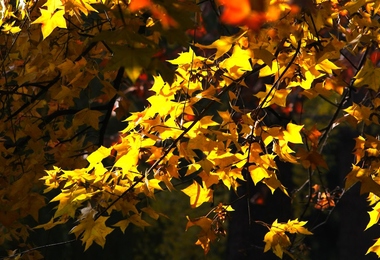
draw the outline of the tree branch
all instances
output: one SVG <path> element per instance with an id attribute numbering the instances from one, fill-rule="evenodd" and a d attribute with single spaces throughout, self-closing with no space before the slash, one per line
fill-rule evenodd
<path id="1" fill-rule="evenodd" d="M 39 92 L 29 101 L 24 104 L 12 114 L 3 122 L 6 122 L 10 120 L 16 116 L 25 109 L 31 104 L 39 98 L 44 94 L 56 83 L 57 83 L 61 76 L 60 72 L 56 77 L 49 82 L 50 83 Z"/>
<path id="2" fill-rule="evenodd" d="M 99 132 L 99 146 L 103 145 L 104 140 L 104 136 L 110 119 L 114 105 L 118 96 L 119 95 L 115 94 L 114 96 L 109 102 L 107 106 L 107 111 L 104 118 L 102 122 L 102 125 Z M 120 87 L 124 72 L 125 68 L 123 67 L 124 66 L 120 67 L 117 73 L 117 75 L 113 83 L 114 89 L 115 87 L 116 92 L 120 89 Z"/>

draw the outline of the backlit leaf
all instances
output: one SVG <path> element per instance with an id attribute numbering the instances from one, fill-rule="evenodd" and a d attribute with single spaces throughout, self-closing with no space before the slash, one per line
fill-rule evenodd
<path id="1" fill-rule="evenodd" d="M 370 59 L 367 59 L 364 65 L 360 70 L 355 77 L 355 80 L 353 86 L 356 87 L 361 87 L 366 86 L 369 88 L 375 90 L 373 91 L 378 91 L 380 87 L 380 68 L 378 68 L 374 67 Z"/>
<path id="2" fill-rule="evenodd" d="M 216 53 L 214 58 L 215 60 L 221 57 L 231 49 L 233 44 L 236 42 L 236 37 L 222 36 L 221 37 L 221 38 L 215 41 L 212 44 L 208 45 L 196 44 L 194 45 L 201 48 L 212 49 L 216 49 Z"/>
<path id="3" fill-rule="evenodd" d="M 213 195 L 213 191 L 207 187 L 203 187 L 199 185 L 195 180 L 191 185 L 181 191 L 190 197 L 190 204 L 192 208 L 198 207 L 205 202 L 211 202 L 212 200 Z"/>
<path id="4" fill-rule="evenodd" d="M 365 229 L 366 230 L 374 225 L 378 223 L 380 216 L 380 204 L 378 203 L 376 203 L 376 204 L 371 211 L 368 212 L 370 219 Z"/>
<path id="5" fill-rule="evenodd" d="M 360 166 L 353 165 L 352 171 L 346 176 L 345 188 L 347 189 L 353 186 L 356 182 L 361 182 L 360 194 L 371 192 L 377 195 L 378 196 L 380 196 L 380 185 L 373 180 L 372 175 L 372 171 L 369 169 L 365 169 L 358 167 Z"/>
<path id="6" fill-rule="evenodd" d="M 54 12 L 40 8 L 41 14 L 42 15 L 31 23 L 35 24 L 39 23 L 43 25 L 41 25 L 41 29 L 43 36 L 43 40 L 47 37 L 52 33 L 55 28 L 67 28 L 66 23 L 66 21 L 64 17 L 65 11 L 63 10 L 58 10 Z"/>
<path id="7" fill-rule="evenodd" d="M 94 242 L 103 247 L 104 247 L 105 243 L 105 237 L 113 231 L 113 229 L 106 226 L 105 223 L 108 217 L 100 217 L 95 221 L 91 215 L 90 215 L 80 222 L 81 223 L 69 231 L 75 234 L 77 238 L 81 237 L 82 242 L 85 243 L 85 250 L 87 250 L 92 244 Z"/>
<path id="8" fill-rule="evenodd" d="M 292 143 L 296 143 L 300 144 L 303 143 L 301 133 L 300 135 L 300 131 L 303 129 L 303 125 L 297 125 L 292 123 L 288 123 L 286 128 L 287 129 L 283 131 L 284 137 L 285 140 Z"/>
<path id="9" fill-rule="evenodd" d="M 253 166 L 249 166 L 248 170 L 249 170 L 251 177 L 255 185 L 259 182 L 265 178 L 269 178 L 270 176 L 265 168 L 259 166 L 251 165 Z"/>
<path id="10" fill-rule="evenodd" d="M 280 106 L 285 107 L 286 105 L 286 99 L 291 90 L 287 89 L 279 89 L 281 90 L 272 89 L 272 85 L 266 85 L 266 91 L 264 92 L 260 92 L 254 95 L 260 99 L 260 103 L 262 103 L 262 108 L 267 107 L 273 104 L 276 104 Z"/>
<path id="11" fill-rule="evenodd" d="M 373 252 L 377 254 L 378 258 L 380 258 L 380 238 L 376 239 L 375 243 L 370 247 L 366 253 L 366 255 L 371 252 Z"/>
<path id="12" fill-rule="evenodd" d="M 273 253 L 280 258 L 282 258 L 284 252 L 291 244 L 290 240 L 286 233 L 286 232 L 291 233 L 307 235 L 312 235 L 312 233 L 303 227 L 307 222 L 306 221 L 290 220 L 286 223 L 278 223 L 277 218 L 272 224 L 269 231 L 264 237 L 264 242 L 266 243 L 264 249 L 264 253 L 272 249 Z"/>

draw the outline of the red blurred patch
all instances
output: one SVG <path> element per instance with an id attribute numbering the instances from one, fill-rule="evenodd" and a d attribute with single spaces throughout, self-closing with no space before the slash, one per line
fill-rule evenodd
<path id="1" fill-rule="evenodd" d="M 379 63 L 380 57 L 380 50 L 375 50 L 370 56 L 370 60 L 371 60 L 374 66 L 377 66 L 378 61 Z"/>
<path id="2" fill-rule="evenodd" d="M 130 11 L 133 12 L 134 12 L 141 9 L 148 7 L 152 4 L 150 0 L 132 0 L 129 6 Z"/>
<path id="3" fill-rule="evenodd" d="M 252 10 L 251 5 L 249 0 L 236 1 L 226 0 L 219 0 L 219 3 L 224 6 L 224 10 L 221 16 L 221 21 L 227 24 L 237 26 L 246 26 L 255 31 L 259 30 L 264 22 L 266 21 L 266 15 L 264 12 Z"/>

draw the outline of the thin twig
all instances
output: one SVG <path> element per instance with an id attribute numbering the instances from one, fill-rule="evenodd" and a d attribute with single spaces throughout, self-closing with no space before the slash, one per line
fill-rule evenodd
<path id="1" fill-rule="evenodd" d="M 349 85 L 342 96 L 340 103 L 338 105 L 336 110 L 327 127 L 318 144 L 320 148 L 318 152 L 321 153 L 327 141 L 327 137 L 331 131 L 336 120 L 340 112 L 343 108 L 343 106 L 347 100 L 348 95 L 351 93 L 351 89 L 353 86 L 355 79 L 355 77 L 358 73 L 364 64 L 369 48 L 367 47 L 365 52 L 360 60 L 358 68 L 354 76 Z"/>
<path id="2" fill-rule="evenodd" d="M 56 83 L 57 83 L 61 76 L 60 72 L 55 78 L 51 80 L 49 84 L 43 89 L 39 92 L 29 101 L 24 104 L 12 114 L 3 122 L 6 122 L 18 115 L 19 113 L 25 109 L 31 104 L 39 98 L 44 94 Z"/>
<path id="3" fill-rule="evenodd" d="M 22 255 L 27 253 L 33 251 L 46 248 L 53 247 L 61 245 L 63 245 L 71 243 L 75 241 L 77 241 L 77 239 L 72 239 L 72 240 L 55 243 L 45 245 L 36 247 L 27 250 L 21 251 L 23 252 L 16 253 L 12 255 L 0 258 L 2 260 L 15 258 Z"/>
<path id="4" fill-rule="evenodd" d="M 300 51 L 301 45 L 301 40 L 299 40 L 298 43 L 295 53 L 292 58 L 290 62 L 287 65 L 284 70 L 278 78 L 273 84 L 273 85 L 266 96 L 264 98 L 260 103 L 256 109 L 255 108 L 255 112 L 252 117 L 252 118 L 256 118 L 258 116 L 259 112 L 268 99 L 271 94 L 271 92 L 276 88 L 277 90 L 279 84 L 283 77 L 290 67 L 294 62 Z"/>

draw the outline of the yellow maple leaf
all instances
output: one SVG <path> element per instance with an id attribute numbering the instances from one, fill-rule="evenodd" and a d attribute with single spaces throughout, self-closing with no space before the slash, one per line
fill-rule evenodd
<path id="1" fill-rule="evenodd" d="M 305 149 L 301 148 L 297 151 L 297 158 L 298 156 L 302 164 L 305 168 L 307 168 L 311 167 L 312 170 L 315 170 L 318 166 L 328 169 L 328 166 L 322 155 L 315 150 L 307 151 Z"/>
<path id="2" fill-rule="evenodd" d="M 194 226 L 198 226 L 201 227 L 202 230 L 206 231 L 210 229 L 212 224 L 212 220 L 206 217 L 202 217 L 191 220 L 187 215 L 186 217 L 188 220 L 186 227 L 186 232 L 190 227 Z"/>
<path id="3" fill-rule="evenodd" d="M 64 190 L 63 191 L 51 200 L 50 202 L 59 201 L 59 204 L 57 209 L 54 215 L 54 218 L 61 217 L 59 216 L 67 215 L 73 218 L 75 217 L 75 214 L 77 207 L 78 206 L 71 203 L 70 203 L 72 199 L 72 195 L 70 191 Z"/>
<path id="4" fill-rule="evenodd" d="M 288 221 L 286 225 L 286 231 L 290 233 L 295 233 L 307 235 L 311 235 L 314 234 L 307 229 L 303 226 L 308 222 L 306 221 L 299 221 L 298 218 L 294 220 L 288 220 Z"/>
<path id="5" fill-rule="evenodd" d="M 156 179 L 160 181 L 164 182 L 169 191 L 172 191 L 176 189 L 174 187 L 170 180 L 172 179 L 171 177 L 168 173 L 166 169 L 167 168 L 161 167 L 156 170 L 155 171 L 154 175 L 155 179 Z"/>
<path id="6" fill-rule="evenodd" d="M 280 258 L 282 258 L 284 249 L 291 245 L 291 243 L 289 237 L 285 234 L 285 230 L 282 224 L 277 222 L 277 218 L 272 224 L 270 228 L 270 231 L 265 234 L 264 238 L 264 242 L 266 243 L 264 248 L 264 252 L 266 252 L 272 249 L 273 253 Z"/>
<path id="7" fill-rule="evenodd" d="M 87 159 L 87 160 L 90 164 L 89 163 L 88 169 L 91 170 L 94 168 L 95 168 L 95 174 L 97 177 L 98 178 L 94 181 L 96 182 L 100 179 L 107 170 L 103 165 L 102 162 L 102 160 L 108 157 L 111 153 L 112 147 L 108 148 L 102 146 L 88 156 Z"/>
<path id="8" fill-rule="evenodd" d="M 207 59 L 201 56 L 196 56 L 192 48 L 189 48 L 189 51 L 180 53 L 179 55 L 180 56 L 175 59 L 171 60 L 168 60 L 166 61 L 174 65 L 186 65 L 185 68 L 189 68 L 196 69 L 203 66 L 203 61 Z"/>
<path id="9" fill-rule="evenodd" d="M 149 207 L 145 207 L 141 209 L 141 211 L 146 213 L 152 218 L 156 220 L 159 218 L 160 214 L 158 213 L 152 208 L 148 206 Z"/>
<path id="10" fill-rule="evenodd" d="M 151 105 L 151 109 L 147 112 L 146 116 L 149 117 L 154 118 L 155 114 L 157 113 L 162 117 L 164 117 L 169 114 L 173 111 L 176 105 L 176 103 L 172 101 L 168 100 L 168 98 L 161 95 L 154 95 L 147 98 L 147 99 Z"/>
<path id="11" fill-rule="evenodd" d="M 292 123 L 288 123 L 286 128 L 287 129 L 283 131 L 284 136 L 284 140 L 288 141 L 288 142 L 301 144 L 303 143 L 301 134 L 300 133 L 300 132 L 304 126 L 305 125 L 297 125 Z"/>
<path id="12" fill-rule="evenodd" d="M 272 194 L 273 194 L 276 189 L 279 188 L 285 195 L 289 196 L 289 195 L 286 190 L 286 189 L 278 179 L 276 175 L 276 174 L 273 173 L 269 178 L 266 178 L 261 181 L 271 190 Z"/>
<path id="13" fill-rule="evenodd" d="M 66 8 L 63 5 L 62 1 L 60 0 L 47 0 L 45 4 L 41 6 L 48 8 L 46 9 L 52 13 L 56 10 L 59 9 L 59 10 L 63 10 Z"/>
<path id="14" fill-rule="evenodd" d="M 124 234 L 126 229 L 127 228 L 130 223 L 131 222 L 127 219 L 123 219 L 125 220 L 122 220 L 113 225 L 115 227 L 119 227 Z"/>
<path id="15" fill-rule="evenodd" d="M 76 113 L 73 119 L 73 126 L 78 127 L 84 124 L 90 125 L 91 126 L 95 129 L 98 130 L 99 128 L 99 117 L 103 115 L 103 113 L 99 111 L 93 110 L 91 110 L 87 108 L 86 108 Z"/>
<path id="16" fill-rule="evenodd" d="M 262 108 L 268 107 L 269 106 L 273 104 L 276 104 L 282 107 L 286 107 L 286 101 L 288 94 L 292 91 L 288 89 L 282 89 L 278 90 L 274 89 L 271 92 L 272 86 L 267 84 L 266 85 L 266 91 L 260 92 L 254 95 L 260 99 L 260 104 L 262 104 Z"/>
<path id="17" fill-rule="evenodd" d="M 85 251 L 95 242 L 104 248 L 105 242 L 105 237 L 113 231 L 113 229 L 106 226 L 105 223 L 108 218 L 101 216 L 95 221 L 90 213 L 86 218 L 81 221 L 79 225 L 75 226 L 74 228 L 70 230 L 70 233 L 74 233 L 77 238 L 80 236 L 83 243 L 85 243 Z"/>
<path id="18" fill-rule="evenodd" d="M 376 253 L 379 258 L 380 258 L 380 238 L 378 238 L 374 244 L 370 247 L 366 253 L 366 255 L 371 252 L 372 252 Z"/>
<path id="19" fill-rule="evenodd" d="M 265 178 L 269 178 L 270 176 L 268 172 L 265 168 L 258 166 L 254 165 L 250 165 L 248 169 L 250 173 L 250 175 L 255 185 L 259 182 Z"/>
<path id="20" fill-rule="evenodd" d="M 218 184 L 219 182 L 219 176 L 216 174 L 211 172 L 207 173 L 206 171 L 202 171 L 198 176 L 202 178 L 203 185 L 204 183 L 208 189 L 209 188 L 214 184 Z"/>
<path id="21" fill-rule="evenodd" d="M 11 22 L 13 23 L 5 23 L 1 25 L 2 29 L 1 30 L 2 32 L 9 33 L 9 32 L 13 34 L 17 33 L 21 31 L 21 28 L 17 26 L 14 26 L 14 24 L 16 21 Z"/>
<path id="22" fill-rule="evenodd" d="M 295 152 L 288 146 L 288 142 L 284 140 L 278 140 L 278 142 L 273 142 L 273 152 L 275 152 L 279 157 L 281 159 L 288 162 L 295 164 L 297 164 L 297 158 L 290 154 Z"/>
<path id="23" fill-rule="evenodd" d="M 353 105 L 343 110 L 347 113 L 353 117 L 357 120 L 357 123 L 359 123 L 362 121 L 364 121 L 368 126 L 371 122 L 370 119 L 371 109 L 368 107 L 354 103 L 353 104 Z"/>
<path id="24" fill-rule="evenodd" d="M 196 47 L 211 49 L 216 49 L 216 53 L 214 58 L 215 60 L 219 58 L 229 51 L 234 43 L 235 43 L 240 36 L 236 37 L 232 36 L 221 36 L 220 39 L 219 39 L 215 41 L 211 44 L 209 45 L 195 44 Z"/>
<path id="25" fill-rule="evenodd" d="M 360 87 L 367 86 L 377 92 L 379 90 L 380 82 L 380 68 L 378 68 L 374 67 L 372 61 L 369 59 L 367 59 L 365 64 L 364 65 L 360 70 L 355 77 L 355 80 L 353 86 L 356 87 Z"/>
<path id="26" fill-rule="evenodd" d="M 153 85 L 150 89 L 150 90 L 155 92 L 157 95 L 162 94 L 164 94 L 166 96 L 162 91 L 163 89 L 167 84 L 160 75 L 157 76 L 153 75 L 154 80 L 154 84 Z"/>
<path id="27" fill-rule="evenodd" d="M 196 243 L 194 244 L 199 245 L 204 249 L 205 254 L 207 254 L 210 248 L 210 243 L 216 239 L 217 238 L 214 231 L 212 229 L 212 221 L 211 219 L 206 217 L 202 217 L 192 220 L 187 216 L 188 222 L 186 226 L 186 231 L 187 231 L 189 227 L 195 226 L 199 226 L 201 229 L 200 233 L 198 235 L 198 239 Z"/>
<path id="28" fill-rule="evenodd" d="M 371 192 L 378 196 L 380 196 L 380 185 L 373 180 L 372 175 L 373 171 L 369 169 L 364 169 L 358 166 L 354 165 L 353 164 L 353 168 L 351 172 L 346 176 L 345 189 L 349 188 L 359 181 L 361 182 L 361 185 L 360 194 Z"/>
<path id="29" fill-rule="evenodd" d="M 143 227 L 150 226 L 150 224 L 141 218 L 141 213 L 139 214 L 134 214 L 127 219 L 133 224 L 143 229 L 145 228 Z"/>
<path id="30" fill-rule="evenodd" d="M 220 63 L 220 68 L 226 69 L 229 75 L 232 79 L 239 79 L 245 72 L 253 70 L 250 61 L 250 54 L 248 50 L 244 50 L 242 49 L 237 45 L 235 45 L 232 55 L 228 58 L 227 58 Z M 229 77 L 228 78 L 224 79 L 228 81 Z M 229 83 L 231 82 L 227 82 L 227 84 Z"/>
<path id="31" fill-rule="evenodd" d="M 54 226 L 66 223 L 68 220 L 68 218 L 60 218 L 59 220 L 55 221 L 54 222 L 54 218 L 50 218 L 52 219 L 48 222 L 44 224 L 39 225 L 33 228 L 33 229 L 37 229 L 42 228 L 45 230 L 48 230 L 54 227 Z"/>
<path id="32" fill-rule="evenodd" d="M 375 205 L 379 200 L 380 202 L 380 197 L 376 195 L 371 192 L 370 192 L 367 198 L 368 204 L 370 206 Z"/>
<path id="33" fill-rule="evenodd" d="M 380 203 L 376 203 L 376 204 L 371 211 L 368 212 L 370 219 L 365 229 L 366 230 L 374 225 L 379 221 L 380 215 Z"/>
<path id="34" fill-rule="evenodd" d="M 65 11 L 63 10 L 52 11 L 43 9 L 41 7 L 40 12 L 41 10 L 41 16 L 34 21 L 33 20 L 32 24 L 36 24 L 38 23 L 42 24 L 41 29 L 43 35 L 43 39 L 44 39 L 49 36 L 56 27 L 61 28 L 67 28 L 66 23 L 66 21 L 64 17 Z"/>
<path id="35" fill-rule="evenodd" d="M 323 71 L 329 73 L 327 74 L 331 74 L 334 72 L 331 70 L 336 70 L 341 68 L 337 66 L 334 63 L 327 59 L 325 59 L 315 65 L 315 69 Z"/>
<path id="36" fill-rule="evenodd" d="M 211 202 L 212 200 L 213 194 L 213 190 L 210 189 L 205 186 L 207 185 L 202 186 L 195 181 L 192 182 L 194 183 L 181 191 L 183 192 L 190 197 L 190 204 L 192 208 L 198 207 L 199 206 L 205 202 Z"/>
<path id="37" fill-rule="evenodd" d="M 290 240 L 286 233 L 287 232 L 296 234 L 311 235 L 313 234 L 310 231 L 303 227 L 307 222 L 305 221 L 298 221 L 298 219 L 290 220 L 286 223 L 278 223 L 277 218 L 272 224 L 269 229 L 269 230 L 264 237 L 264 242 L 266 243 L 264 248 L 264 252 L 268 252 L 271 248 L 275 255 L 282 259 L 283 253 L 291 244 Z"/>
<path id="38" fill-rule="evenodd" d="M 45 181 L 45 186 L 47 186 L 47 187 L 44 191 L 45 194 L 53 189 L 60 187 L 59 186 L 59 179 L 58 175 L 61 170 L 61 169 L 55 166 L 52 167 L 54 167 L 53 170 L 45 170 L 47 174 L 48 175 L 41 178 L 39 179 Z"/>
<path id="39" fill-rule="evenodd" d="M 87 16 L 89 11 L 99 12 L 97 10 L 93 8 L 90 4 L 93 3 L 97 3 L 97 1 L 90 0 L 64 0 L 65 9 L 67 10 L 71 10 L 69 11 L 69 15 L 75 15 L 79 17 L 80 17 L 81 12 L 85 15 Z"/>
<path id="40" fill-rule="evenodd" d="M 268 72 L 272 74 L 272 72 L 271 68 L 273 63 L 272 62 L 275 58 L 273 54 L 266 49 L 253 49 L 253 55 L 255 59 L 261 59 L 267 66 L 267 70 L 271 72 Z M 260 72 L 261 74 L 261 71 Z"/>

